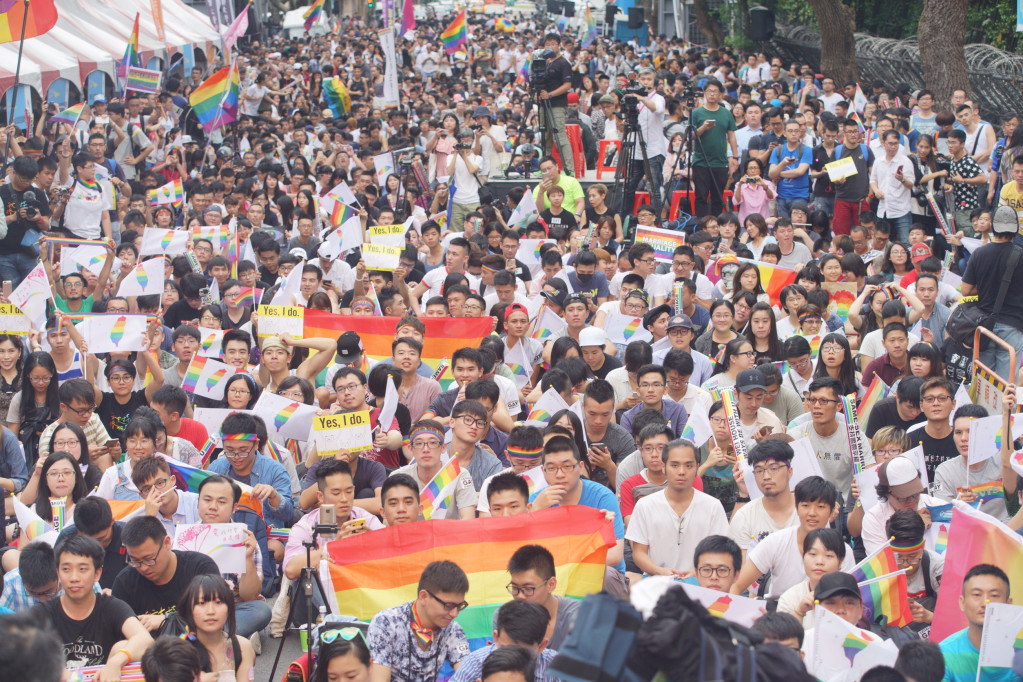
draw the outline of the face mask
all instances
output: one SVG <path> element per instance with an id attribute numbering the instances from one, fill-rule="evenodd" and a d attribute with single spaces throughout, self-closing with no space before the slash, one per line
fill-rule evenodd
<path id="1" fill-rule="evenodd" d="M 588 283 L 592 279 L 593 275 L 592 273 L 588 274 L 582 274 L 577 272 L 576 275 L 578 279 L 581 283 Z"/>

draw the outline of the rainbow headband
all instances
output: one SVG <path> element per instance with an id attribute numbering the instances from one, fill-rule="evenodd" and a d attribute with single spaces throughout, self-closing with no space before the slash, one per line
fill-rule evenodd
<path id="1" fill-rule="evenodd" d="M 498 272 L 500 270 L 497 268 L 493 268 L 483 263 L 482 268 L 483 272 L 494 274 Z"/>
<path id="2" fill-rule="evenodd" d="M 890 545 L 893 551 L 897 553 L 912 553 L 924 548 L 925 544 L 924 540 L 921 540 L 920 542 L 914 545 L 909 546 L 897 545 L 893 543 Z"/>
<path id="3" fill-rule="evenodd" d="M 444 433 L 434 428 L 424 426 L 414 429 L 411 433 L 408 439 L 409 444 L 417 438 L 417 437 L 425 435 L 431 435 L 436 436 L 443 444 L 444 440 Z"/>
<path id="4" fill-rule="evenodd" d="M 251 433 L 236 433 L 234 434 L 223 434 L 222 438 L 226 441 L 241 441 L 258 442 L 258 435 Z"/>
<path id="5" fill-rule="evenodd" d="M 808 313 L 799 317 L 799 322 L 802 323 L 808 320 L 812 320 L 814 319 L 818 320 L 823 321 L 822 316 L 815 314 Z"/>
<path id="6" fill-rule="evenodd" d="M 508 456 L 526 459 L 535 459 L 540 457 L 542 452 L 543 448 L 529 449 L 522 449 L 511 446 L 507 446 L 506 449 Z"/>

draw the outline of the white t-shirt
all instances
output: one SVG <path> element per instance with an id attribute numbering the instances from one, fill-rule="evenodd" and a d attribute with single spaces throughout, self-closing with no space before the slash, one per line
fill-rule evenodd
<path id="1" fill-rule="evenodd" d="M 515 62 L 515 55 L 513 51 L 505 49 L 499 49 L 496 54 L 499 73 L 514 73 L 513 69 Z"/>
<path id="2" fill-rule="evenodd" d="M 825 110 L 833 114 L 835 113 L 835 108 L 838 102 L 845 101 L 845 98 L 843 94 L 836 92 L 832 92 L 830 95 L 821 93 L 818 98 L 824 105 Z"/>
<path id="3" fill-rule="evenodd" d="M 442 295 L 442 290 L 444 281 L 449 273 L 446 267 L 440 267 L 427 272 L 423 278 L 421 283 L 430 289 L 424 293 L 423 303 L 430 297 Z M 469 286 L 472 291 L 479 291 L 479 280 L 474 276 L 468 273 L 463 273 L 469 282 Z"/>
<path id="4" fill-rule="evenodd" d="M 747 557 L 761 574 L 771 572 L 772 576 L 766 598 L 771 599 L 778 598 L 788 589 L 806 578 L 802 555 L 802 547 L 797 546 L 798 525 L 780 530 L 768 536 L 747 553 Z M 850 571 L 855 564 L 852 548 L 846 544 L 846 555 L 841 568 L 844 573 Z"/>
<path id="5" fill-rule="evenodd" d="M 651 298 L 651 306 L 652 308 L 653 298 L 660 297 L 666 298 L 670 296 L 671 288 L 671 284 L 674 280 L 674 276 L 670 273 L 663 275 L 657 273 L 646 276 L 644 283 L 644 289 Z M 627 272 L 618 272 L 614 276 L 608 286 L 610 295 L 617 298 L 620 294 L 622 282 L 626 275 L 631 274 Z"/>
<path id="6" fill-rule="evenodd" d="M 870 553 L 878 549 L 889 540 L 886 530 L 887 521 L 894 515 L 895 509 L 886 500 L 879 500 L 876 504 L 864 513 L 862 524 L 861 536 L 866 552 Z M 945 502 L 925 494 L 920 494 L 917 510 L 921 510 L 928 506 L 942 506 Z"/>
<path id="7" fill-rule="evenodd" d="M 647 545 L 650 558 L 656 565 L 680 571 L 690 571 L 694 569 L 694 552 L 699 542 L 710 535 L 727 535 L 728 525 L 722 505 L 717 499 L 697 490 L 693 491 L 694 495 L 689 507 L 681 517 L 676 514 L 666 499 L 665 491 L 661 490 L 644 497 L 636 505 L 625 538 L 629 541 Z"/>
<path id="8" fill-rule="evenodd" d="M 453 181 L 456 187 L 453 202 L 457 204 L 468 204 L 479 203 L 479 192 L 480 186 L 475 175 L 468 172 L 465 160 L 454 152 L 456 156 L 454 168 Z M 469 161 L 478 168 L 482 168 L 483 157 L 469 153 L 468 157 Z"/>
<path id="9" fill-rule="evenodd" d="M 309 262 L 321 270 L 324 280 L 333 282 L 339 291 L 346 291 L 354 288 L 355 274 L 354 270 L 344 261 L 339 259 L 332 262 L 329 270 L 324 271 L 319 259 L 317 258 Z"/>
<path id="10" fill-rule="evenodd" d="M 64 227 L 77 237 L 87 239 L 99 239 L 102 235 L 102 227 L 101 220 L 104 211 L 108 211 L 114 209 L 114 202 L 109 182 L 98 182 L 98 189 L 88 188 L 80 182 L 75 182 L 64 213 Z"/>
<path id="11" fill-rule="evenodd" d="M 241 105 L 242 113 L 248 116 L 254 116 L 258 115 L 259 108 L 268 90 L 265 86 L 258 85 L 253 83 L 246 89 L 244 98 Z"/>
<path id="12" fill-rule="evenodd" d="M 740 508 L 734 515 L 730 523 L 730 537 L 743 549 L 748 550 L 772 533 L 788 528 L 798 526 L 799 521 L 795 509 L 785 524 L 778 526 L 763 506 L 763 498 L 758 498 Z"/>
<path id="13" fill-rule="evenodd" d="M 875 359 L 885 354 L 886 352 L 883 345 L 882 329 L 877 329 L 870 332 L 863 337 L 860 344 L 860 354 Z M 908 332 L 908 344 L 907 348 L 912 348 L 913 345 L 920 342 L 919 336 L 911 332 Z"/>

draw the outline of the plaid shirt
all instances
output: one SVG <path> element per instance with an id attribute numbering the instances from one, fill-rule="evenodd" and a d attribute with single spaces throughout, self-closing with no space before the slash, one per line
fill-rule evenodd
<path id="1" fill-rule="evenodd" d="M 6 608 L 14 612 L 26 611 L 41 602 L 27 593 L 19 569 L 16 568 L 4 575 L 2 596 L 0 594 L 0 608 Z M 100 588 L 98 581 L 94 586 L 93 591 L 99 594 Z"/>
<path id="2" fill-rule="evenodd" d="M 111 438 L 103 425 L 102 420 L 96 412 L 93 413 L 88 422 L 83 429 L 89 445 L 101 446 L 106 444 Z M 51 437 L 56 428 L 59 423 L 63 423 L 64 419 L 58 419 L 44 429 L 39 439 L 39 458 L 42 459 L 48 456 Z"/>

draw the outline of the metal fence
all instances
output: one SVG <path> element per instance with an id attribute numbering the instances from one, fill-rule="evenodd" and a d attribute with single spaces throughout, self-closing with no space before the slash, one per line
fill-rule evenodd
<path id="1" fill-rule="evenodd" d="M 975 100 L 979 102 L 983 116 L 987 117 L 993 112 L 1001 117 L 1010 113 L 1023 114 L 1023 57 L 1002 51 L 985 44 L 969 44 L 964 47 L 969 78 Z M 893 40 L 855 33 L 856 53 L 862 81 L 880 80 L 890 85 L 905 83 L 913 89 L 923 88 L 925 84 L 917 39 Z M 771 44 L 773 49 L 787 64 L 793 61 L 809 64 L 815 68 L 820 67 L 821 45 L 819 33 L 808 28 L 779 25 Z"/>

